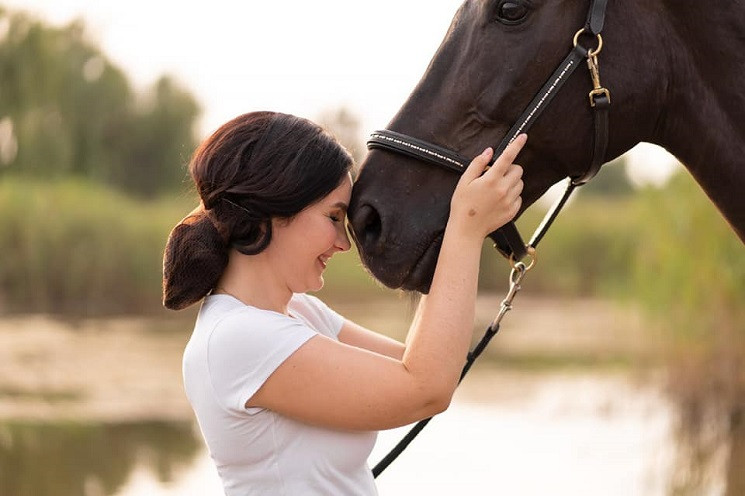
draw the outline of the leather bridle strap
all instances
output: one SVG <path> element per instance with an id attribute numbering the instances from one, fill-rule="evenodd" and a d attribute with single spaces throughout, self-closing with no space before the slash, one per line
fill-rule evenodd
<path id="1" fill-rule="evenodd" d="M 576 34 L 573 48 L 534 97 L 495 150 L 492 163 L 497 159 L 508 145 L 520 134 L 528 131 L 567 80 L 583 60 L 593 59 L 597 71 L 597 55 L 602 45 L 589 49 L 579 42 L 581 34 L 595 36 L 601 44 L 600 36 L 604 23 L 607 0 L 592 0 L 584 28 Z M 591 105 L 594 111 L 594 138 L 593 154 L 590 165 L 582 175 L 571 178 L 571 184 L 565 193 L 566 198 L 556 204 L 560 208 L 547 215 L 541 225 L 544 231 L 535 233 L 530 244 L 526 246 L 514 222 L 510 222 L 490 235 L 497 248 L 505 257 L 520 260 L 528 254 L 528 247 L 535 247 L 537 242 L 541 239 L 576 186 L 582 185 L 596 175 L 604 161 L 608 140 L 608 112 L 610 100 L 607 90 L 599 91 L 599 76 L 594 90 L 590 94 Z M 468 158 L 441 146 L 388 129 L 373 132 L 367 143 L 369 149 L 382 149 L 401 154 L 460 173 L 464 171 L 470 162 Z"/>
<path id="2" fill-rule="evenodd" d="M 450 150 L 422 140 L 388 130 L 382 130 L 372 133 L 367 143 L 369 149 L 379 148 L 399 153 L 462 174 L 469 164 L 471 160 Z M 527 255 L 527 248 L 514 222 L 510 222 L 489 235 L 497 248 L 505 257 L 511 257 L 520 260 Z"/>
<path id="3" fill-rule="evenodd" d="M 569 178 L 568 185 L 564 193 L 546 215 L 527 246 L 535 248 L 543 237 L 577 186 L 584 184 L 595 175 L 603 164 L 608 142 L 608 111 L 610 103 L 609 91 L 599 85 L 599 75 L 596 57 L 602 46 L 600 33 L 603 29 L 607 0 L 592 0 L 584 28 L 575 35 L 574 47 L 534 98 L 495 151 L 494 158 L 498 157 L 507 145 L 522 132 L 528 129 L 583 59 L 587 59 L 593 82 L 593 89 L 589 95 L 594 117 L 594 137 L 593 156 L 589 167 L 581 176 Z M 448 149 L 396 132 L 386 130 L 373 133 L 368 143 L 369 149 L 378 148 L 402 154 L 461 173 L 465 170 L 470 160 Z M 528 251 L 514 223 L 510 222 L 490 235 L 502 253 L 515 261 L 521 260 Z M 378 476 L 401 454 L 431 419 L 431 417 L 417 423 L 381 461 L 372 470 L 374 477 Z M 460 378 L 462 380 L 476 359 L 499 329 L 499 324 L 496 328 L 488 327 L 487 332 L 468 356 Z M 584 48 L 579 40 L 583 33 L 595 36 L 599 45 L 593 49 Z M 509 240 L 507 245 L 513 251 L 508 255 L 499 241 L 500 236 Z"/>
<path id="4" fill-rule="evenodd" d="M 519 134 L 526 132 L 530 128 L 567 80 L 588 56 L 592 51 L 582 45 L 578 38 L 572 49 L 551 75 L 508 132 L 495 150 L 495 160 Z M 599 35 L 604 23 L 605 10 L 607 5 L 607 0 L 593 0 L 584 29 L 587 33 L 595 36 Z M 581 176 L 585 182 L 596 174 L 597 170 L 592 173 L 592 167 Z"/>

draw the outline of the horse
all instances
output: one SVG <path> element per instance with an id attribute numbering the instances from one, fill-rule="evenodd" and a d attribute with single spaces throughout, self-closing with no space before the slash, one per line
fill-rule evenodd
<path id="1" fill-rule="evenodd" d="M 602 37 L 597 36 L 596 63 L 612 102 L 607 119 L 607 143 L 599 159 L 609 162 L 642 141 L 657 144 L 668 150 L 683 164 L 745 243 L 745 93 L 740 89 L 745 78 L 745 2 L 729 0 L 608 0 Z M 417 86 L 389 124 L 389 130 L 432 143 L 468 158 L 505 139 L 508 130 L 564 57 L 596 1 L 583 0 L 466 0 L 458 9 L 443 40 Z M 350 231 L 366 268 L 387 287 L 428 292 L 449 211 L 449 201 L 459 176 L 410 156 L 372 148 L 360 167 L 349 208 Z M 577 70 L 566 81 L 529 132 L 529 141 L 516 161 L 524 168 L 523 202 L 518 216 L 562 178 L 582 176 L 593 160 L 594 113 L 587 96 L 598 81 Z"/>

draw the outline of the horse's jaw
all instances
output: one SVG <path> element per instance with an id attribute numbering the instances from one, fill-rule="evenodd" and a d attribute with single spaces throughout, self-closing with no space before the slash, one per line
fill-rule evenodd
<path id="1" fill-rule="evenodd" d="M 353 190 L 348 213 L 350 229 L 364 266 L 379 281 L 390 288 L 427 292 L 430 286 L 449 212 L 449 200 L 458 178 L 456 174 L 423 164 L 415 160 L 376 150 L 372 150 L 363 162 Z"/>

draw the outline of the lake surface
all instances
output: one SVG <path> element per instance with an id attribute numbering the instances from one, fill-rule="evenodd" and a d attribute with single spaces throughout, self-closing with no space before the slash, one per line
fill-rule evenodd
<path id="1" fill-rule="evenodd" d="M 651 370 L 634 379 L 649 350 L 655 350 L 650 335 L 632 312 L 601 301 L 563 301 L 522 298 L 522 312 L 510 314 L 510 322 L 458 390 L 450 410 L 434 419 L 401 457 L 377 479 L 381 496 L 408 494 L 605 495 L 668 495 L 679 449 L 674 432 L 676 413 L 661 391 L 662 380 Z M 223 494 L 216 472 L 206 452 L 181 386 L 181 354 L 192 322 L 165 328 L 151 321 L 91 321 L 71 326 L 39 317 L 0 320 L 0 496 L 206 496 Z M 381 302 L 360 308 L 340 307 L 343 313 L 374 329 L 405 329 L 411 317 L 406 304 Z M 381 432 L 370 466 L 382 458 L 407 429 Z M 492 319 L 495 298 L 488 298 L 477 307 L 477 320 L 485 325 Z M 707 488 L 694 494 L 722 494 L 724 476 L 715 471 Z"/>
<path id="2" fill-rule="evenodd" d="M 473 386 L 463 386 L 450 409 L 432 421 L 406 452 L 377 479 L 380 495 L 418 494 L 437 495 L 466 494 L 551 495 L 665 495 L 672 472 L 675 450 L 672 409 L 655 388 L 635 386 L 619 375 L 549 374 L 522 377 L 485 372 L 475 374 Z M 0 493 L 4 496 L 198 496 L 222 494 L 220 483 L 193 422 L 153 422 L 126 424 L 2 424 L 0 428 L 1 472 Z M 381 433 L 370 464 L 377 462 L 407 430 L 398 429 Z M 493 383 L 493 394 L 485 393 Z"/>

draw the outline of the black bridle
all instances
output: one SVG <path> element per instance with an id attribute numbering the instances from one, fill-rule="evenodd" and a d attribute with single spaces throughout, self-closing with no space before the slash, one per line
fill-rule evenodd
<path id="1" fill-rule="evenodd" d="M 530 128 L 576 68 L 586 59 L 594 87 L 588 94 L 594 117 L 594 147 L 590 165 L 582 175 L 571 178 L 563 196 L 548 213 L 528 244 L 525 244 L 514 222 L 510 222 L 490 235 L 497 249 L 506 257 L 518 261 L 524 258 L 531 248 L 536 247 L 576 187 L 584 184 L 596 175 L 604 161 L 608 140 L 608 112 L 610 104 L 610 92 L 600 85 L 597 56 L 602 48 L 602 38 L 600 34 L 603 29 L 607 0 L 592 0 L 585 26 L 576 33 L 573 40 L 573 48 L 532 100 L 495 150 L 492 163 L 517 136 Z M 381 130 L 373 133 L 367 142 L 368 149 L 381 149 L 405 155 L 430 164 L 439 166 L 461 174 L 470 163 L 470 159 L 438 145 L 400 133 L 388 130 Z M 587 48 L 581 43 L 582 39 L 592 36 L 597 40 L 597 47 Z"/>
<path id="2" fill-rule="evenodd" d="M 492 163 L 519 134 L 527 131 L 582 61 L 586 59 L 594 88 L 589 92 L 589 100 L 594 116 L 594 141 L 592 158 L 589 166 L 582 175 L 569 178 L 567 187 L 563 195 L 548 212 L 529 242 L 525 244 L 513 221 L 489 235 L 497 249 L 513 263 L 513 275 L 516 268 L 518 276 L 513 279 L 510 294 L 503 304 L 500 314 L 468 356 L 460 378 L 463 378 L 491 339 L 498 331 L 501 318 L 507 310 L 514 294 L 519 288 L 519 282 L 526 270 L 520 261 L 529 254 L 533 254 L 535 249 L 577 186 L 581 186 L 595 176 L 605 161 L 608 139 L 608 113 L 610 105 L 610 92 L 601 86 L 597 58 L 603 44 L 601 34 L 608 0 L 591 0 L 586 23 L 574 36 L 572 49 L 539 91 L 496 149 Z M 443 147 L 403 134 L 387 130 L 373 132 L 367 143 L 370 149 L 381 149 L 405 155 L 462 174 L 471 160 Z M 392 463 L 432 418 L 418 422 L 407 434 L 372 470 L 375 478 Z M 597 41 L 597 46 L 588 49 L 581 42 L 583 38 L 594 37 Z"/>

